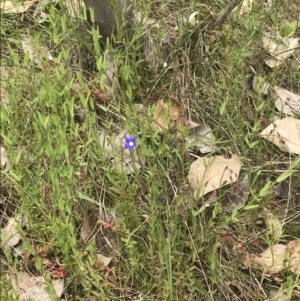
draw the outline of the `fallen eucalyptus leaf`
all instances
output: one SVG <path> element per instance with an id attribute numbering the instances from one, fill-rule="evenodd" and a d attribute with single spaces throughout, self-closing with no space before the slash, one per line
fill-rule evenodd
<path id="1" fill-rule="evenodd" d="M 18 223 L 15 218 L 10 218 L 4 229 L 1 230 L 1 246 L 6 249 L 12 248 L 13 247 L 17 245 L 21 239 L 21 235 L 19 233 L 17 229 Z"/>
<path id="2" fill-rule="evenodd" d="M 198 198 L 207 193 L 215 190 L 225 185 L 233 183 L 237 181 L 242 163 L 238 155 L 232 155 L 231 159 L 227 159 L 222 156 L 215 156 L 208 158 L 200 158 L 193 162 L 191 165 L 188 176 L 188 180 L 191 187 L 196 193 Z"/>
<path id="3" fill-rule="evenodd" d="M 262 39 L 263 46 L 271 55 L 274 58 L 265 61 L 265 62 L 269 67 L 273 68 L 278 66 L 286 59 L 293 54 L 293 53 L 298 46 L 299 39 L 297 38 L 289 38 L 281 39 L 281 43 L 277 43 L 270 38 L 266 36 Z"/>
<path id="4" fill-rule="evenodd" d="M 195 12 L 194 12 L 191 14 L 190 15 L 188 18 L 188 22 L 191 26 L 195 26 L 199 21 L 196 20 L 196 16 L 200 13 L 197 11 Z"/>
<path id="5" fill-rule="evenodd" d="M 283 151 L 298 154 L 300 154 L 300 120 L 289 117 L 274 121 L 258 135 L 272 142 L 277 146 Z"/>
<path id="6" fill-rule="evenodd" d="M 275 217 L 272 213 L 268 212 L 263 215 L 263 218 L 266 225 L 269 229 L 269 232 L 271 235 L 276 241 L 280 239 L 283 233 L 283 227 L 279 219 Z"/>
<path id="7" fill-rule="evenodd" d="M 23 50 L 25 54 L 28 53 L 30 61 L 34 62 L 42 71 L 44 68 L 42 62 L 41 57 L 45 57 L 48 60 L 53 61 L 54 59 L 51 54 L 49 50 L 48 50 L 44 47 L 35 45 L 34 41 L 30 38 L 26 36 L 23 36 L 21 41 Z"/>
<path id="8" fill-rule="evenodd" d="M 110 257 L 105 256 L 101 254 L 97 254 L 97 259 L 98 263 L 102 264 L 104 268 L 105 267 L 109 266 L 109 265 L 112 260 L 112 258 Z"/>
<path id="9" fill-rule="evenodd" d="M 8 78 L 8 74 L 7 69 L 3 66 L 1 66 L 0 69 L 0 76 L 1 74 L 0 83 L 0 102 L 3 107 L 7 107 L 6 106 L 8 102 L 8 92 L 6 88 L 6 81 Z"/>
<path id="10" fill-rule="evenodd" d="M 275 86 L 274 89 L 276 97 L 275 100 L 275 106 L 278 111 L 284 113 L 282 114 L 291 115 L 298 114 L 300 111 L 300 95 L 298 95 L 282 88 Z"/>
<path id="11" fill-rule="evenodd" d="M 288 247 L 282 244 L 276 244 L 269 248 L 265 250 L 265 251 L 258 255 L 248 254 L 247 255 L 245 260 L 244 263 L 247 268 L 251 268 L 258 269 L 268 274 L 274 274 L 278 273 L 284 269 L 284 265 L 287 248 Z"/>
<path id="12" fill-rule="evenodd" d="M 39 301 L 53 301 L 52 297 L 47 293 L 46 288 L 45 280 L 43 276 L 32 276 L 25 272 L 18 272 L 16 275 L 17 281 L 14 275 L 11 275 L 12 283 L 14 289 L 18 292 L 19 296 L 18 301 L 26 301 L 30 300 Z M 63 293 L 64 289 L 64 279 L 62 278 L 60 279 L 53 279 L 52 282 L 55 292 L 59 299 Z"/>
<path id="13" fill-rule="evenodd" d="M 161 132 L 173 126 L 175 126 L 182 129 L 186 126 L 187 122 L 182 105 L 172 102 L 164 102 L 164 100 L 159 100 L 156 105 L 155 110 L 153 114 L 153 119 L 154 121 L 152 127 L 155 131 Z"/>
<path id="14" fill-rule="evenodd" d="M 288 270 L 294 273 L 299 275 L 300 273 L 300 239 L 296 239 L 292 241 L 290 241 L 287 245 L 287 255 L 286 257 L 288 265 Z"/>
<path id="15" fill-rule="evenodd" d="M 211 129 L 209 125 L 201 124 L 203 125 L 198 125 L 193 127 L 190 131 L 190 133 L 186 136 L 185 140 L 186 140 L 188 144 L 188 148 L 195 148 L 201 152 L 202 153 L 208 153 L 212 151 L 213 150 L 214 142 L 214 137 L 212 133 Z"/>
<path id="16" fill-rule="evenodd" d="M 11 165 L 9 160 L 8 157 L 6 149 L 4 146 L 0 146 L 0 158 L 1 168 L 2 168 L 4 172 L 8 172 L 10 169 Z"/>

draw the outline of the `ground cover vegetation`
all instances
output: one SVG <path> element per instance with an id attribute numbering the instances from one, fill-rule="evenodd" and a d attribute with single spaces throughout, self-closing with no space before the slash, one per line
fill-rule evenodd
<path id="1" fill-rule="evenodd" d="M 1 248 L 0 254 L 1 300 L 129 300 L 299 300 L 300 296 L 300 194 L 300 127 L 298 122 L 300 111 L 300 63 L 299 36 L 300 4 L 299 0 L 265 1 L 236 1 L 235 11 L 231 12 L 229 1 L 132 1 L 130 31 L 118 18 L 116 33 L 106 41 L 101 40 L 101 32 L 91 25 L 95 15 L 80 2 L 50 1 L 1 2 L 1 181 L 0 204 Z M 288 96 L 281 102 L 280 93 Z"/>

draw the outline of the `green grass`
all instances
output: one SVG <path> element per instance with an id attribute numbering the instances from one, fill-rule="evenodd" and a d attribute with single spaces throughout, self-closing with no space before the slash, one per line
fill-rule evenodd
<path id="1" fill-rule="evenodd" d="M 28 217 L 28 224 L 22 231 L 24 247 L 23 258 L 16 259 L 8 252 L 1 251 L 1 299 L 14 300 L 9 291 L 10 283 L 5 276 L 13 271 L 28 270 L 35 275 L 49 275 L 43 259 L 58 260 L 67 272 L 64 300 L 265 300 L 273 278 L 243 267 L 243 255 L 237 246 L 257 255 L 274 243 L 261 221 L 262 209 L 266 208 L 281 219 L 285 219 L 284 234 L 280 242 L 285 244 L 300 235 L 297 201 L 300 185 L 299 164 L 287 181 L 291 186 L 291 196 L 288 201 L 269 194 L 263 195 L 262 190 L 268 181 L 274 183 L 283 170 L 287 170 L 295 159 L 257 136 L 272 121 L 275 109 L 271 99 L 262 97 L 246 86 L 251 76 L 250 65 L 273 85 L 280 85 L 299 94 L 299 49 L 295 53 L 296 59 L 290 59 L 272 71 L 262 65 L 267 55 L 261 44 L 262 33 L 266 28 L 277 29 L 285 22 L 296 20 L 291 14 L 289 1 L 276 1 L 271 11 L 263 13 L 259 4 L 255 4 L 252 13 L 238 19 L 231 19 L 220 29 L 211 31 L 202 23 L 195 29 L 180 24 L 177 34 L 162 42 L 162 47 L 157 47 L 158 54 L 168 65 L 153 72 L 149 69 L 144 56 L 145 34 L 150 33 L 147 26 L 139 24 L 131 40 L 106 46 L 116 59 L 119 73 L 120 94 L 116 99 L 103 101 L 86 92 L 92 89 L 103 92 L 105 65 L 103 61 L 103 50 L 98 46 L 99 33 L 91 29 L 80 19 L 71 19 L 59 5 L 48 4 L 45 9 L 51 21 L 40 24 L 30 15 L 1 15 L 1 65 L 10 70 L 7 82 L 8 104 L 1 107 L 1 143 L 6 146 L 12 166 L 9 173 L 1 172 L 1 199 L 7 198 L 0 208 L 2 228 L 10 217 L 19 212 Z M 253 209 L 228 212 L 222 210 L 221 201 L 232 188 L 227 186 L 217 191 L 216 202 L 197 215 L 204 199 L 194 200 L 186 178 L 193 159 L 184 157 L 187 146 L 183 137 L 178 138 L 172 129 L 160 135 L 151 128 L 153 109 L 151 105 L 159 99 L 183 101 L 186 111 L 195 121 L 209 123 L 216 138 L 214 154 L 228 155 L 235 153 L 241 156 L 244 165 L 241 174 L 249 174 L 251 186 L 248 204 L 255 205 Z M 158 43 L 168 29 L 168 21 L 174 21 L 180 15 L 187 16 L 199 9 L 202 22 L 211 22 L 224 6 L 207 1 L 199 6 L 196 1 L 162 2 L 135 3 L 140 9 L 161 24 L 153 33 Z M 99 142 L 99 134 L 104 131 L 111 136 L 120 129 L 126 129 L 130 134 L 138 136 L 138 149 L 134 155 L 146 161 L 140 171 L 132 175 L 127 175 L 116 168 Z M 101 239 L 84 243 L 80 241 L 80 233 L 84 217 L 88 213 L 94 221 L 99 213 L 99 203 L 119 216 L 121 221 L 114 234 L 121 242 L 118 246 L 106 247 Z M 22 52 L 21 35 L 28 33 L 38 45 L 47 46 L 55 58 L 54 63 L 42 59 L 43 72 Z M 281 273 L 282 285 L 285 290 L 299 289 L 299 275 Z M 96 263 L 97 252 L 115 258 L 109 268 L 101 268 Z M 145 108 L 144 116 L 136 112 L 135 103 L 143 103 Z M 77 81 L 82 89 L 76 94 L 72 93 L 72 86 Z M 295 9 L 300 10 L 295 0 Z"/>

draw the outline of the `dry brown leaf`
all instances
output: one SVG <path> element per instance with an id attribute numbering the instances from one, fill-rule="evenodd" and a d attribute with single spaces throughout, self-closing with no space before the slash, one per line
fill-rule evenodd
<path id="1" fill-rule="evenodd" d="M 112 258 L 110 257 L 105 256 L 101 254 L 97 254 L 97 262 L 100 263 L 103 267 L 107 267 L 110 263 L 112 260 Z"/>
<path id="2" fill-rule="evenodd" d="M 283 151 L 292 153 L 296 154 L 300 154 L 300 120 L 291 117 L 287 117 L 279 120 L 273 121 L 275 122 L 271 124 L 258 135 L 272 142 L 277 146 Z"/>
<path id="3" fill-rule="evenodd" d="M 51 301 L 53 300 L 50 296 L 46 291 L 46 284 L 45 280 L 43 276 L 38 276 L 36 277 L 32 276 L 25 272 L 17 272 L 16 277 L 12 274 L 11 276 L 13 288 L 20 294 L 18 300 L 21 301 L 35 300 L 36 301 Z M 64 287 L 64 279 L 56 279 L 52 281 L 52 283 L 55 291 L 59 299 L 63 293 Z M 17 278 L 17 280 L 14 279 Z"/>
<path id="4" fill-rule="evenodd" d="M 288 270 L 289 270 L 296 274 L 300 274 L 300 239 L 297 239 L 292 241 L 287 244 L 287 254 L 286 258 L 288 263 Z"/>
<path id="5" fill-rule="evenodd" d="M 7 107 L 6 106 L 8 102 L 8 94 L 7 90 L 6 90 L 4 85 L 1 83 L 3 83 L 1 80 L 0 85 L 0 102 L 2 106 L 3 104 L 3 107 Z"/>
<path id="6" fill-rule="evenodd" d="M 41 62 L 41 58 L 42 54 L 46 59 L 52 61 L 54 60 L 49 50 L 48 50 L 44 47 L 40 46 L 36 46 L 33 40 L 30 38 L 26 36 L 23 36 L 21 41 L 23 50 L 26 55 L 27 51 L 29 55 L 29 58 L 31 61 L 36 63 L 38 67 L 42 70 L 44 69 L 42 64 Z"/>
<path id="7" fill-rule="evenodd" d="M 282 112 L 283 114 L 290 115 L 298 114 L 300 111 L 300 95 L 298 95 L 282 88 L 275 86 L 274 89 L 276 95 L 275 102 L 275 107 L 276 107 L 278 111 Z"/>
<path id="8" fill-rule="evenodd" d="M 6 81 L 8 77 L 8 73 L 7 69 L 3 66 L 1 66 L 0 69 L 0 104 L 2 104 L 5 108 L 8 102 L 8 93 L 6 87 Z"/>
<path id="9" fill-rule="evenodd" d="M 5 173 L 6 172 L 9 171 L 9 170 L 11 166 L 7 153 L 6 148 L 4 146 L 0 146 L 0 159 L 1 167 Z"/>
<path id="10" fill-rule="evenodd" d="M 283 39 L 281 44 L 275 42 L 270 38 L 266 36 L 262 39 L 263 46 L 273 57 L 274 58 L 265 61 L 265 62 L 269 67 L 273 68 L 280 65 L 283 61 L 293 54 L 293 53 L 298 46 L 299 40 L 298 38 L 292 38 L 294 37 Z"/>
<path id="11" fill-rule="evenodd" d="M 156 105 L 156 106 L 155 110 L 153 114 L 153 118 L 154 122 L 152 126 L 154 130 L 161 132 L 166 129 L 170 127 L 176 126 L 178 128 L 183 128 L 185 127 L 187 122 L 183 111 L 182 105 L 178 104 L 179 103 L 168 102 L 164 102 L 164 100 L 159 100 Z"/>
<path id="12" fill-rule="evenodd" d="M 3 1 L 1 5 L 1 9 L 3 9 L 4 13 L 22 13 L 27 11 L 32 5 L 38 1 L 39 0 L 31 0 L 29 1 L 22 2 L 16 3 L 11 2 L 13 1 Z"/>
<path id="13" fill-rule="evenodd" d="M 10 218 L 8 221 L 8 222 L 4 229 L 1 230 L 1 243 L 2 247 L 8 249 L 13 247 L 18 244 L 21 239 L 21 235 L 19 233 L 17 229 L 18 225 L 17 220 L 16 222 L 15 218 Z"/>
<path id="14" fill-rule="evenodd" d="M 202 153 L 208 153 L 212 151 L 213 149 L 213 143 L 214 137 L 212 133 L 212 131 L 209 125 L 204 124 L 200 125 L 198 124 L 197 126 L 193 126 L 191 129 L 189 135 L 186 136 L 185 140 L 186 140 L 188 144 L 192 145 L 191 148 L 195 148 L 201 152 Z M 187 122 L 190 124 L 192 123 L 191 122 Z M 194 123 L 192 124 L 192 125 L 196 124 Z"/>
<path id="15" fill-rule="evenodd" d="M 197 21 L 196 16 L 200 14 L 198 13 L 200 12 L 197 11 L 193 12 L 193 13 L 189 15 L 188 19 L 188 23 L 192 26 L 194 27 L 199 21 Z"/>
<path id="16" fill-rule="evenodd" d="M 233 183 L 237 181 L 242 163 L 238 155 L 232 155 L 231 159 L 227 159 L 222 156 L 216 156 L 208 158 L 200 158 L 195 161 L 191 165 L 188 177 L 189 183 L 192 188 L 196 192 L 198 197 L 204 195 L 209 192 L 216 190 L 222 186 L 227 185 Z"/>
<path id="17" fill-rule="evenodd" d="M 264 214 L 263 218 L 266 225 L 269 229 L 269 231 L 271 235 L 275 240 L 279 240 L 281 237 L 283 232 L 283 228 L 281 223 L 279 219 L 272 214 L 272 213 L 269 212 Z"/>
<path id="18" fill-rule="evenodd" d="M 91 235 L 93 231 L 93 229 L 90 224 L 89 215 L 87 211 L 84 216 L 82 225 L 80 234 L 80 238 L 83 243 L 86 243 L 91 237 Z"/>
<path id="19" fill-rule="evenodd" d="M 282 244 L 276 244 L 271 248 L 269 248 L 265 250 L 265 251 L 258 255 L 248 254 L 244 263 L 247 268 L 251 268 L 258 269 L 266 273 L 271 274 L 275 274 L 279 272 L 284 269 L 284 265 L 287 248 L 288 247 Z"/>

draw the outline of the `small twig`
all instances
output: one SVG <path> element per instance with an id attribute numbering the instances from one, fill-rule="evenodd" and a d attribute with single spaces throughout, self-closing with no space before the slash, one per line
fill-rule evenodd
<path id="1" fill-rule="evenodd" d="M 225 9 L 221 14 L 220 16 L 215 22 L 212 27 L 212 31 L 213 30 L 219 27 L 224 23 L 227 18 L 238 4 L 242 1 L 240 0 L 233 0 Z"/>

